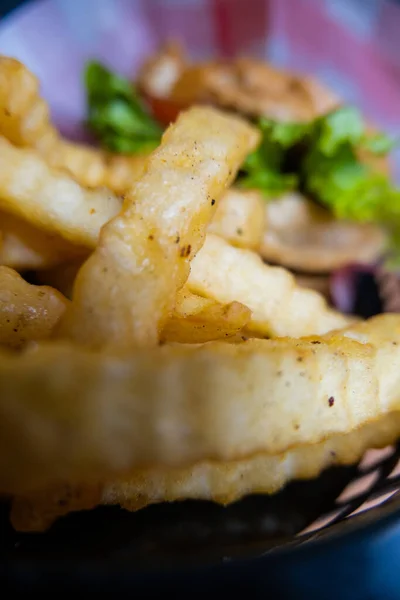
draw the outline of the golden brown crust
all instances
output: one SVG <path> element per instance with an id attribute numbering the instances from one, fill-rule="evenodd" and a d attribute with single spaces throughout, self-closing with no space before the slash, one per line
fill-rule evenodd
<path id="1" fill-rule="evenodd" d="M 251 251 L 232 247 L 225 240 L 208 233 L 203 248 L 193 260 L 187 286 L 195 293 L 225 304 L 237 300 L 252 310 L 252 317 L 247 327 L 251 335 L 276 337 L 289 335 L 295 337 L 313 334 L 323 334 L 330 330 L 344 327 L 349 324 L 347 317 L 328 306 L 324 298 L 314 291 L 297 286 L 295 279 L 291 273 L 283 268 L 266 265 L 257 254 Z"/>
<path id="2" fill-rule="evenodd" d="M 109 186 L 117 193 L 124 193 L 131 185 L 141 171 L 145 156 L 117 156 L 90 146 L 71 142 L 62 138 L 50 119 L 49 107 L 40 95 L 39 82 L 36 76 L 19 61 L 5 56 L 0 56 L 0 134 L 17 146 L 33 148 L 39 152 L 53 168 L 62 169 L 77 180 L 80 184 L 90 187 Z"/>
<path id="3" fill-rule="evenodd" d="M 397 439 L 400 429 L 400 411 L 388 415 L 353 432 L 333 437 L 329 440 L 313 445 L 298 446 L 280 455 L 257 455 L 248 459 L 223 463 L 215 462 L 201 462 L 185 469 L 156 468 L 138 471 L 119 479 L 107 482 L 99 486 L 78 486 L 72 489 L 68 486 L 60 486 L 40 493 L 14 499 L 11 514 L 11 522 L 16 529 L 22 531 L 44 531 L 58 518 L 70 512 L 89 509 L 98 504 L 118 505 L 130 511 L 137 511 L 152 503 L 180 501 L 188 499 L 210 500 L 225 505 L 236 501 L 249 494 L 274 494 L 292 479 L 312 479 L 328 466 L 352 464 L 361 458 L 366 449 L 385 447 Z"/>
<path id="4" fill-rule="evenodd" d="M 0 491 L 20 494 L 55 486 L 60 482 L 90 484 L 125 476 L 134 469 L 154 467 L 185 468 L 198 462 L 242 460 L 259 453 L 280 454 L 302 445 L 316 444 L 355 430 L 400 408 L 400 315 L 382 315 L 345 330 L 303 339 L 252 340 L 239 344 L 214 342 L 193 348 L 186 345 L 157 348 L 150 351 L 139 350 L 123 356 L 92 353 L 68 344 L 44 343 L 19 356 L 0 353 Z"/>

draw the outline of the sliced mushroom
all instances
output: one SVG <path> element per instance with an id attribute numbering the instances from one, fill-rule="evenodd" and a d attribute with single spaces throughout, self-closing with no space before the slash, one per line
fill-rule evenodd
<path id="1" fill-rule="evenodd" d="M 172 89 L 170 98 L 184 105 L 201 101 L 213 103 L 253 117 L 265 116 L 279 120 L 307 121 L 337 106 L 340 102 L 335 95 L 311 78 L 305 78 L 274 67 L 267 63 L 248 58 L 242 58 L 232 62 L 217 61 L 195 65 L 184 70 Z"/>
<path id="2" fill-rule="evenodd" d="M 266 228 L 260 250 L 261 255 L 269 262 L 278 264 L 298 271 L 312 273 L 326 273 L 351 262 L 368 263 L 376 260 L 383 251 L 386 239 L 384 232 L 374 224 L 364 224 L 338 220 L 328 211 L 296 193 L 291 193 L 266 204 Z"/>
<path id="3" fill-rule="evenodd" d="M 195 103 L 207 103 L 233 110 L 253 118 L 263 116 L 277 120 L 309 121 L 338 107 L 343 101 L 339 96 L 321 82 L 313 77 L 275 67 L 265 61 L 244 57 L 229 61 L 219 60 L 191 63 L 183 47 L 176 41 L 168 41 L 142 65 L 137 80 L 137 84 L 146 97 L 155 114 L 161 122 L 170 123 L 179 111 Z M 374 168 L 389 174 L 390 166 L 386 157 L 378 157 L 365 150 L 359 150 L 360 158 Z"/>

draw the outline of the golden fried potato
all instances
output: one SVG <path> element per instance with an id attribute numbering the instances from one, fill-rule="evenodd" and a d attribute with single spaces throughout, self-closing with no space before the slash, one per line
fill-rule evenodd
<path id="1" fill-rule="evenodd" d="M 212 220 L 208 227 L 208 232 L 216 234 L 225 239 L 233 245 L 242 248 L 256 249 L 260 246 L 265 229 L 265 202 L 259 192 L 255 191 L 246 191 L 234 188 L 230 188 L 220 200 Z"/>
<path id="2" fill-rule="evenodd" d="M 49 528 L 58 518 L 71 512 L 92 509 L 99 505 L 118 505 L 130 511 L 136 511 L 150 504 L 191 499 L 209 500 L 225 505 L 232 503 L 249 494 L 272 494 L 278 492 L 289 480 L 314 478 L 329 466 L 355 464 L 369 448 L 382 448 L 395 442 L 400 432 L 400 412 L 392 412 L 374 422 L 364 425 L 357 430 L 346 434 L 336 435 L 329 439 L 316 444 L 297 446 L 284 453 L 275 455 L 259 454 L 247 459 L 225 462 L 206 461 L 181 469 L 170 469 L 158 467 L 134 471 L 122 478 L 96 485 L 62 485 L 26 496 L 14 497 L 10 518 L 13 526 L 17 531 L 43 531 Z"/>
<path id="3" fill-rule="evenodd" d="M 250 340 L 241 344 L 214 342 L 198 346 L 176 345 L 150 349 L 140 349 L 124 355 L 98 353 L 66 343 L 43 342 L 20 357 L 0 352 L 0 492 L 22 495 L 49 488 L 62 482 L 87 485 L 126 476 L 134 469 L 154 467 L 184 468 L 201 461 L 226 461 L 250 458 L 257 453 L 280 454 L 306 444 L 318 444 L 335 436 L 351 432 L 388 414 L 400 412 L 400 316 L 385 314 L 338 333 L 300 339 Z"/>
<path id="4" fill-rule="evenodd" d="M 7 266 L 19 270 L 38 270 L 47 269 L 59 265 L 63 262 L 76 256 L 87 257 L 88 249 L 73 245 L 57 235 L 53 235 L 40 230 L 25 221 L 6 213 L 0 212 L 0 230 L 2 237 L 2 242 L 0 246 L 0 265 Z"/>
<path id="5" fill-rule="evenodd" d="M 119 155 L 108 154 L 106 160 L 106 171 L 104 176 L 97 183 L 97 185 L 101 184 L 109 188 L 118 194 L 123 194 L 127 192 L 133 184 L 142 174 L 146 165 L 148 155 L 140 155 L 136 154 L 132 155 Z M 80 180 L 84 180 L 81 176 Z"/>
<path id="6" fill-rule="evenodd" d="M 79 272 L 75 283 L 72 305 L 60 331 L 61 335 L 95 347 L 110 345 L 124 347 L 157 345 L 160 333 L 173 309 L 177 291 L 182 288 L 188 276 L 190 261 L 202 246 L 206 228 L 214 212 L 216 202 L 231 182 L 245 157 L 259 141 L 259 132 L 240 118 L 227 115 L 211 108 L 194 107 L 178 118 L 165 132 L 160 147 L 154 151 L 148 161 L 146 170 L 127 196 L 121 213 L 103 228 L 97 248 Z"/>
<path id="7" fill-rule="evenodd" d="M 2 173 L 0 180 L 0 209 L 10 213 L 49 233 L 58 235 L 74 244 L 91 248 L 95 247 L 98 240 L 100 227 L 117 214 L 121 207 L 121 199 L 108 189 L 89 190 L 82 187 L 68 175 L 60 171 L 52 170 L 40 156 L 33 150 L 15 147 L 4 138 L 0 138 L 0 169 Z"/>
<path id="8" fill-rule="evenodd" d="M 98 149 L 64 140 L 59 134 L 51 122 L 48 104 L 40 96 L 38 79 L 22 63 L 10 57 L 0 56 L 0 134 L 15 145 L 34 148 L 44 157 L 50 166 L 65 170 L 82 185 L 92 187 L 108 186 L 117 193 L 125 193 L 142 170 L 145 156 L 116 156 Z"/>
<path id="9" fill-rule="evenodd" d="M 39 96 L 39 85 L 35 76 L 21 63 L 15 59 L 0 55 L 0 133 L 16 145 L 35 146 L 38 141 L 47 137 L 49 122 L 49 110 L 47 104 Z"/>
<path id="10" fill-rule="evenodd" d="M 234 301 L 242 303 L 252 311 L 252 318 L 246 328 L 253 334 L 273 337 L 289 335 L 293 337 L 315 334 L 322 334 L 330 330 L 345 327 L 349 322 L 348 318 L 327 306 L 326 300 L 317 292 L 298 287 L 292 274 L 284 269 L 266 265 L 257 254 L 249 250 L 235 248 L 217 236 L 208 233 L 202 249 L 193 260 L 190 274 L 187 285 L 192 292 L 215 300 L 224 304 Z"/>
<path id="11" fill-rule="evenodd" d="M 92 188 L 101 187 L 107 187 L 117 194 L 122 194 L 128 191 L 131 186 L 140 175 L 147 159 L 147 155 L 114 155 L 98 149 L 71 142 L 60 138 L 54 148 L 50 152 L 39 151 L 51 167 L 64 170 L 82 185 Z"/>
<path id="12" fill-rule="evenodd" d="M 161 336 L 161 342 L 198 343 L 202 343 L 214 340 L 231 338 L 243 329 L 250 320 L 251 312 L 247 307 L 237 302 L 234 302 L 224 305 L 216 301 L 198 296 L 184 288 L 178 293 L 173 315 L 168 319 Z"/>
<path id="13" fill-rule="evenodd" d="M 386 241 L 384 230 L 373 224 L 351 222 L 337 219 L 327 210 L 297 193 L 289 193 L 279 199 L 266 203 L 264 209 L 266 214 L 264 235 L 259 249 L 260 253 L 267 261 L 304 272 L 314 273 L 328 272 L 353 262 L 369 263 L 374 261 L 382 254 Z"/>
<path id="14" fill-rule="evenodd" d="M 60 293 L 50 287 L 29 285 L 15 270 L 0 266 L 0 345 L 9 347 L 14 349 L 19 348 L 29 341 L 37 341 L 50 337 L 55 326 L 58 322 L 66 309 L 68 302 Z"/>
<path id="15" fill-rule="evenodd" d="M 210 500 L 225 505 L 232 503 L 249 494 L 272 494 L 277 492 L 292 479 L 311 479 L 317 476 L 326 468 L 333 465 L 346 465 L 353 464 L 360 460 L 367 449 L 382 448 L 395 442 L 400 432 L 400 412 L 396 411 L 364 425 L 356 431 L 333 436 L 316 444 L 308 444 L 296 446 L 281 454 L 270 454 L 261 453 L 247 459 L 225 462 L 202 462 L 183 469 L 152 468 L 135 472 L 130 476 L 107 483 L 103 488 L 99 504 L 117 504 L 129 510 L 137 510 L 151 503 L 189 499 Z"/>

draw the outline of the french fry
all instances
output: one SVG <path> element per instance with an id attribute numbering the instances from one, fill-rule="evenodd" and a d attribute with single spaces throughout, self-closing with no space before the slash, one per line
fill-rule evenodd
<path id="1" fill-rule="evenodd" d="M 146 155 L 122 155 L 108 155 L 106 161 L 106 174 L 101 180 L 101 184 L 109 188 L 118 194 L 126 193 L 132 185 L 142 174 L 145 168 L 148 156 Z"/>
<path id="2" fill-rule="evenodd" d="M 224 461 L 248 459 L 259 453 L 276 455 L 304 445 L 318 444 L 400 411 L 400 316 L 385 314 L 338 333 L 300 339 L 252 340 L 239 344 L 217 342 L 191 347 L 187 345 L 137 350 L 129 354 L 99 353 L 70 344 L 43 342 L 20 356 L 0 352 L 0 492 L 23 495 L 55 486 L 62 482 L 90 485 L 128 475 L 134 470 L 153 467 L 184 468 L 201 461 Z"/>
<path id="3" fill-rule="evenodd" d="M 89 250 L 71 244 L 59 236 L 50 234 L 40 230 L 25 221 L 6 213 L 0 213 L 0 229 L 2 236 L 2 244 L 0 244 L 0 265 L 7 266 L 20 271 L 25 270 L 41 270 L 57 266 L 64 262 L 77 256 L 86 257 Z"/>
<path id="4" fill-rule="evenodd" d="M 125 192 L 142 170 L 146 157 L 138 155 L 132 156 L 114 155 L 89 146 L 71 142 L 62 138 L 51 122 L 49 108 L 44 99 L 40 97 L 39 83 L 35 75 L 20 62 L 10 57 L 0 56 L 0 133 L 16 146 L 29 147 L 37 150 L 52 167 L 65 170 L 81 184 L 90 187 L 108 186 L 117 194 Z"/>
<path id="5" fill-rule="evenodd" d="M 173 501 L 186 499 L 209 500 L 225 505 L 232 503 L 250 494 L 274 494 L 291 480 L 316 478 L 326 467 L 337 465 L 350 465 L 360 460 L 367 449 L 376 448 L 383 448 L 394 443 L 398 437 L 400 430 L 400 412 L 394 411 L 372 422 L 365 424 L 356 431 L 337 435 L 316 444 L 308 444 L 296 446 L 280 454 L 269 454 L 261 453 L 247 459 L 225 462 L 201 462 L 184 469 L 155 468 L 138 471 L 127 477 L 107 483 L 103 488 L 98 504 L 113 505 L 117 504 L 129 510 L 136 510 L 156 502 Z"/>
<path id="6" fill-rule="evenodd" d="M 181 115 L 165 132 L 160 146 L 149 158 L 146 170 L 127 196 L 121 213 L 103 228 L 97 248 L 79 272 L 75 283 L 72 306 L 62 324 L 60 335 L 94 347 L 109 346 L 125 347 L 157 345 L 160 333 L 173 309 L 177 291 L 182 288 L 188 276 L 190 261 L 202 246 L 206 228 L 214 212 L 216 202 L 233 179 L 244 158 L 255 146 L 259 139 L 258 131 L 241 119 L 207 107 L 194 107 Z"/>
<path id="7" fill-rule="evenodd" d="M 174 311 L 164 327 L 161 338 L 161 342 L 198 343 L 202 343 L 214 340 L 231 338 L 241 331 L 251 318 L 251 311 L 243 305 L 237 302 L 223 305 L 215 301 L 192 294 L 189 290 L 183 289 L 178 295 Z"/>
<path id="8" fill-rule="evenodd" d="M 0 266 L 0 345 L 16 349 L 20 348 L 29 341 L 37 341 L 50 337 L 55 326 L 66 309 L 68 302 L 60 293 L 50 287 L 42 286 L 36 286 L 29 284 L 14 270 Z"/>
<path id="9" fill-rule="evenodd" d="M 14 145 L 35 146 L 40 141 L 48 145 L 49 110 L 47 104 L 38 95 L 39 85 L 35 76 L 21 63 L 15 59 L 0 55 L 0 129 L 1 135 L 6 136 Z M 56 133 L 52 131 L 53 137 Z"/>
<path id="10" fill-rule="evenodd" d="M 322 334 L 334 329 L 342 328 L 349 324 L 349 318 L 328 307 L 325 298 L 313 290 L 308 290 L 296 285 L 293 275 L 284 269 L 266 265 L 257 254 L 249 250 L 235 248 L 217 236 L 208 234 L 201 250 L 193 260 L 187 285 L 192 292 L 212 299 L 224 304 L 234 301 L 242 303 L 252 311 L 252 317 L 246 328 L 252 334 L 271 337 L 288 336 L 296 337 L 314 334 Z"/>
<path id="11" fill-rule="evenodd" d="M 49 233 L 58 235 L 74 244 L 93 248 L 97 243 L 101 226 L 117 214 L 121 206 L 121 199 L 108 189 L 89 190 L 82 187 L 67 174 L 50 168 L 42 158 L 33 150 L 15 147 L 4 138 L 0 138 L 0 168 L 2 175 L 0 182 L 0 209 L 10 213 Z"/>
<path id="12" fill-rule="evenodd" d="M 0 496 L 14 496 L 11 520 L 21 530 L 43 530 L 62 514 L 103 504 L 118 504 L 132 511 L 155 502 L 194 498 L 209 499 L 226 504 L 250 493 L 274 493 L 293 478 L 311 478 L 331 464 L 349 464 L 359 459 L 365 449 L 393 443 L 400 435 L 400 316 L 387 314 L 359 323 L 330 309 L 320 294 L 301 288 L 285 269 L 265 265 L 256 251 L 265 251 L 265 217 L 273 222 L 259 195 L 234 189 L 226 192 L 246 156 L 259 142 L 259 131 L 244 119 L 207 106 L 189 108 L 166 130 L 160 147 L 147 157 L 116 156 L 64 140 L 51 123 L 48 106 L 40 96 L 37 80 L 18 60 L 0 58 L 0 262 L 38 270 L 35 281 L 50 282 L 72 299 L 72 303 L 54 288 L 29 284 L 14 270 L 0 265 Z M 255 114 L 289 113 L 280 101 L 297 78 L 243 58 L 228 67 L 218 63 L 187 69 L 183 57 L 172 47 L 150 64 L 148 84 L 168 98 L 187 94 Z M 289 108 L 305 119 L 334 99 L 310 81 L 298 86 Z M 275 92 L 271 97 L 270 82 L 259 82 L 260 72 L 274 77 Z"/>
<path id="13" fill-rule="evenodd" d="M 208 232 L 218 235 L 226 240 L 233 245 L 239 247 L 257 250 L 260 246 L 265 229 L 265 202 L 260 194 L 256 191 L 246 191 L 234 188 L 230 188 L 220 200 L 213 218 L 208 228 Z"/>
<path id="14" fill-rule="evenodd" d="M 58 518 L 71 512 L 92 509 L 99 505 L 118 505 L 130 511 L 137 511 L 150 504 L 191 499 L 208 500 L 227 505 L 251 494 L 272 494 L 277 492 L 290 480 L 311 479 L 317 476 L 327 467 L 335 465 L 350 465 L 360 460 L 367 449 L 387 447 L 395 442 L 400 430 L 400 412 L 393 412 L 350 433 L 335 436 L 318 444 L 297 446 L 284 453 L 275 455 L 260 454 L 248 459 L 226 462 L 201 462 L 187 468 L 173 469 L 158 467 L 135 471 L 124 477 L 101 484 L 72 486 L 67 484 L 38 492 L 27 496 L 18 496 L 13 499 L 10 521 L 17 531 L 42 532 L 49 528 Z"/>

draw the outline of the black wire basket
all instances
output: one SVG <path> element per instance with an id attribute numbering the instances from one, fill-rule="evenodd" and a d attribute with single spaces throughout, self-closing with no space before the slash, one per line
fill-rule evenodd
<path id="1" fill-rule="evenodd" d="M 116 584 L 125 594 L 143 588 L 147 598 L 152 591 L 157 598 L 172 585 L 171 593 L 178 594 L 176 586 L 182 587 L 185 573 L 189 573 L 184 595 L 198 593 L 202 597 L 215 588 L 217 572 L 223 579 L 223 588 L 250 585 L 256 577 L 259 584 L 253 591 L 253 597 L 273 590 L 278 598 L 330 598 L 329 590 L 336 594 L 338 584 L 341 598 L 346 598 L 340 571 L 362 554 L 370 541 L 374 543 L 387 533 L 387 525 L 400 546 L 400 443 L 395 446 L 367 451 L 359 463 L 351 466 L 336 466 L 326 470 L 316 479 L 292 482 L 275 495 L 253 495 L 225 507 L 207 501 L 189 501 L 157 504 L 133 513 L 114 507 L 100 507 L 94 510 L 70 514 L 60 519 L 45 533 L 18 533 L 10 525 L 8 501 L 0 503 L 0 574 L 11 590 L 59 592 L 61 585 L 72 592 L 84 585 L 98 592 L 112 589 Z M 366 318 L 381 312 L 384 308 L 379 296 L 379 287 L 373 273 L 365 272 L 357 279 L 356 312 Z M 392 569 L 392 575 L 399 575 L 393 582 L 394 595 L 383 596 L 381 584 L 376 595 L 372 594 L 370 586 L 357 597 L 354 568 L 348 578 L 352 579 L 351 598 L 400 598 L 400 569 Z M 313 576 L 299 578 L 294 596 L 285 593 L 286 585 L 301 564 L 304 575 L 311 567 Z M 316 569 L 321 573 L 327 564 L 333 564 L 332 587 L 325 585 L 329 574 L 317 578 Z M 368 580 L 365 568 L 358 571 L 358 583 Z M 245 573 L 238 566 L 243 564 L 247 565 Z M 350 549 L 358 538 L 358 546 Z M 203 575 L 202 569 L 212 569 Z M 312 581 L 311 589 L 305 584 Z"/>
<path id="2" fill-rule="evenodd" d="M 14 591 L 50 590 L 50 586 L 78 589 L 85 583 L 92 591 L 97 585 L 103 591 L 114 585 L 127 586 L 126 591 L 139 590 L 142 584 L 148 598 L 153 592 L 155 598 L 169 587 L 163 577 L 169 576 L 169 585 L 182 587 L 185 573 L 199 574 L 203 568 L 213 568 L 193 587 L 194 578 L 188 580 L 192 597 L 206 582 L 213 588 L 217 569 L 227 576 L 226 566 L 231 567 L 231 575 L 235 575 L 243 562 L 252 568 L 258 564 L 270 587 L 281 567 L 290 563 L 288 558 L 297 552 L 296 566 L 307 548 L 312 550 L 305 567 L 312 564 L 335 538 L 339 545 L 335 561 L 337 571 L 349 542 L 359 531 L 376 536 L 390 514 L 392 526 L 400 520 L 400 445 L 366 453 L 359 465 L 329 468 L 314 480 L 292 482 L 282 491 L 272 496 L 261 495 L 248 497 L 227 507 L 222 507 L 210 502 L 190 501 L 154 505 L 133 514 L 116 507 L 105 507 L 86 512 L 71 514 L 55 523 L 47 533 L 31 534 L 14 532 L 9 521 L 9 506 L 5 501 L 0 508 L 0 569 L 4 568 L 3 579 Z M 281 585 L 275 589 L 276 597 L 303 597 L 298 586 L 295 596 L 285 596 Z M 325 588 L 324 595 L 307 592 L 307 598 L 330 598 Z M 233 581 L 232 577 L 225 580 L 224 589 Z M 352 598 L 358 598 L 353 585 Z M 245 581 L 244 574 L 238 583 Z"/>

